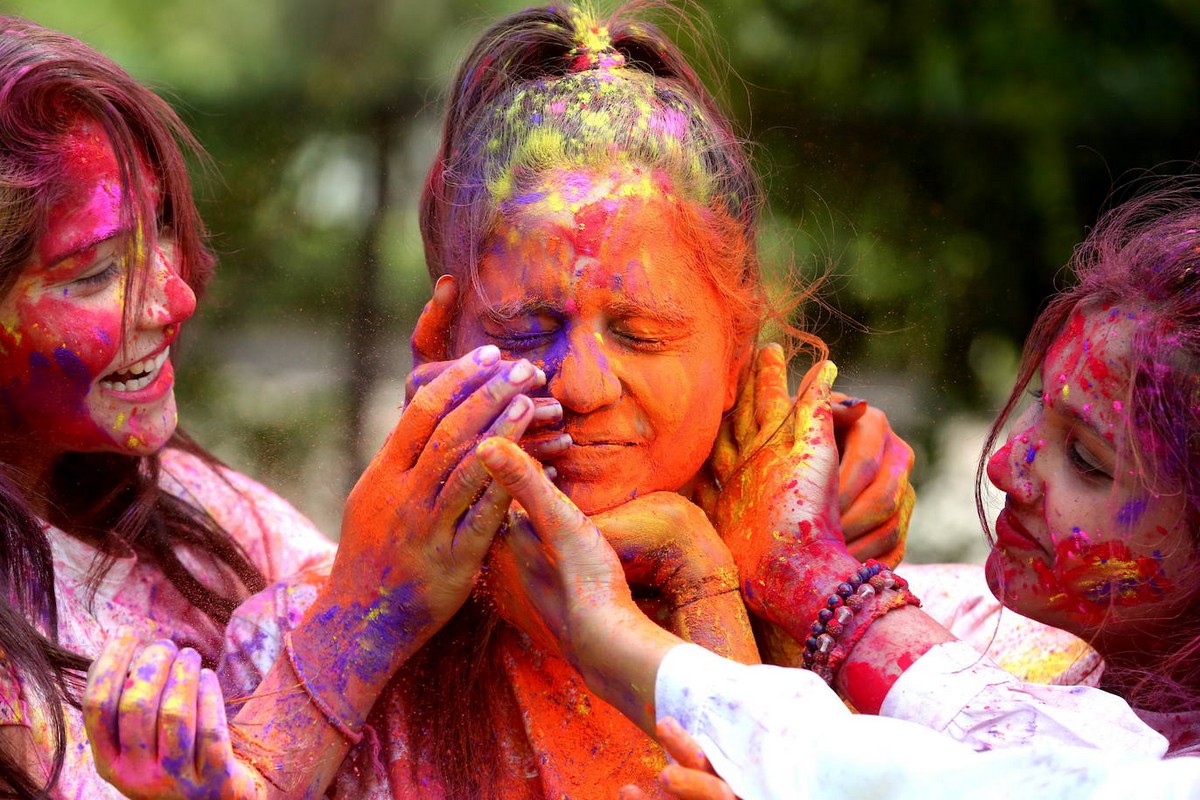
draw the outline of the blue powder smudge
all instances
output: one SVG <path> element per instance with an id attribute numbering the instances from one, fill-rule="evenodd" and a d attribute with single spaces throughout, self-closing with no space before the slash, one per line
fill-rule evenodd
<path id="1" fill-rule="evenodd" d="M 1117 522 L 1123 526 L 1129 527 L 1135 524 L 1146 510 L 1148 503 L 1145 498 L 1133 500 L 1125 504 L 1117 513 Z"/>

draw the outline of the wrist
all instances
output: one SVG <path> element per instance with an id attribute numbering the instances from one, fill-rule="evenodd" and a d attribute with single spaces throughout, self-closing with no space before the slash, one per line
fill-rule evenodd
<path id="1" fill-rule="evenodd" d="M 438 627 L 413 582 L 388 590 L 376 589 L 370 592 L 348 592 L 331 584 L 326 586 L 300 623 L 291 633 L 292 644 L 310 671 L 321 676 L 331 690 L 352 693 L 359 690 L 377 694 L 398 667 L 430 637 Z"/>
<path id="2" fill-rule="evenodd" d="M 820 544 L 786 556 L 774 556 L 758 570 L 756 576 L 743 576 L 742 590 L 747 602 L 759 616 L 780 628 L 798 642 L 803 642 L 809 637 L 809 625 L 826 603 L 831 592 L 848 576 L 858 571 L 863 565 L 841 546 Z"/>

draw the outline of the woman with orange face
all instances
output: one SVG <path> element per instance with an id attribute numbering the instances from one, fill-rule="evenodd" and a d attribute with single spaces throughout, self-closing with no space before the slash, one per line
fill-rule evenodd
<path id="1" fill-rule="evenodd" d="M 561 411 L 561 421 L 535 436 L 539 459 L 565 494 L 594 520 L 621 557 L 626 579 L 641 607 L 674 634 L 740 661 L 795 658 L 782 636 L 771 637 L 772 649 L 761 653 L 739 593 L 735 559 L 714 520 L 737 513 L 712 477 L 709 464 L 722 420 L 735 405 L 767 307 L 754 243 L 763 199 L 745 147 L 682 55 L 660 32 L 623 11 L 605 20 L 568 5 L 522 11 L 492 26 L 469 53 L 451 89 L 442 141 L 422 195 L 421 226 L 435 295 L 413 334 L 416 369 L 409 383 L 417 401 L 445 361 L 474 347 L 496 345 L 508 359 L 528 359 L 546 372 L 545 398 Z M 479 589 L 450 622 L 399 670 L 392 690 L 376 709 L 387 768 L 385 792 L 397 797 L 601 797 L 628 781 L 650 786 L 664 755 L 655 742 L 591 692 L 539 622 L 517 580 L 510 550 L 500 541 L 492 548 Z M 888 430 L 880 414 L 850 425 L 865 406 L 840 405 L 847 418 L 843 449 L 861 454 L 843 464 L 846 514 L 865 554 L 894 549 L 912 501 L 906 479 L 912 452 Z"/>

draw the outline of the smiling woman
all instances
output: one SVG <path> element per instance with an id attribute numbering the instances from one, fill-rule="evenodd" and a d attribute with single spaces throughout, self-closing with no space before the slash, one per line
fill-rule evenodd
<path id="1" fill-rule="evenodd" d="M 48 207 L 48 224 L 27 265 L 0 303 L 0 346 L 5 356 L 0 365 L 0 383 L 6 386 L 3 440 L 22 443 L 4 451 L 4 461 L 44 484 L 56 459 L 64 452 L 92 452 L 119 449 L 138 454 L 153 454 L 175 434 L 174 370 L 169 360 L 169 347 L 195 309 L 195 292 L 178 274 L 169 230 L 141 238 L 140 252 L 127 252 L 134 236 L 121 216 L 123 191 L 118 163 L 107 135 L 98 124 L 82 116 L 69 126 L 63 140 L 63 195 Z M 142 185 L 153 185 L 144 165 L 139 165 Z M 131 287 L 136 297 L 126 301 Z"/>
<path id="2" fill-rule="evenodd" d="M 208 685 L 221 657 L 223 631 L 239 601 L 268 581 L 329 560 L 331 547 L 299 514 L 261 486 L 224 468 L 177 431 L 171 346 L 192 314 L 213 266 L 193 202 L 182 150 L 195 144 L 168 106 L 99 53 L 68 37 L 19 19 L 0 17 L 0 388 L 0 748 L 0 796 L 119 796 L 95 771 L 79 705 L 83 672 L 116 627 L 128 626 L 130 638 L 174 640 L 159 651 L 180 657 L 180 686 Z"/>

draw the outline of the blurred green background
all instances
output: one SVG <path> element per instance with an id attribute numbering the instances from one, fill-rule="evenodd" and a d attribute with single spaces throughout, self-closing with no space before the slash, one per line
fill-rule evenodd
<path id="1" fill-rule="evenodd" d="M 807 322 L 829 341 L 843 373 L 838 385 L 888 410 L 895 426 L 918 449 L 920 502 L 913 529 L 914 553 L 930 558 L 975 557 L 975 544 L 922 547 L 925 535 L 958 531 L 978 543 L 969 494 L 970 458 L 981 442 L 979 427 L 1007 386 L 1022 336 L 1089 223 L 1117 188 L 1145 170 L 1184 173 L 1200 153 L 1200 4 L 1192 0 L 1051 0 L 870 2 L 866 0 L 712 0 L 705 2 L 719 67 L 711 78 L 753 141 L 772 203 L 762 249 L 776 281 L 805 280 L 828 273 L 824 302 L 806 306 Z M 335 536 L 341 498 L 396 416 L 408 363 L 407 335 L 428 294 L 414 207 L 434 147 L 442 94 L 471 39 L 496 17 L 528 3 L 469 0 L 1 0 L 1 7 L 92 43 L 170 98 L 214 158 L 215 170 L 197 175 L 199 199 L 222 260 L 217 279 L 185 343 L 179 390 L 185 425 L 222 457 L 277 489 Z"/>

